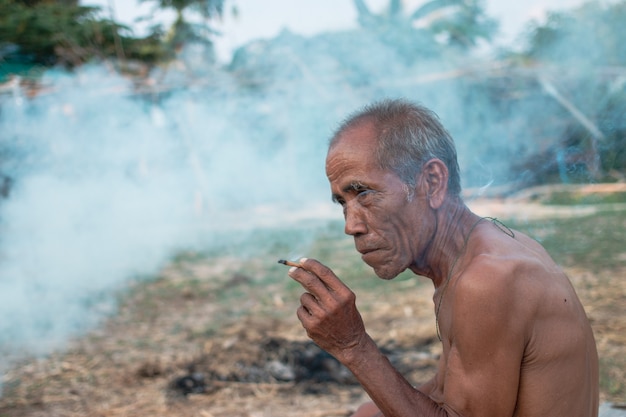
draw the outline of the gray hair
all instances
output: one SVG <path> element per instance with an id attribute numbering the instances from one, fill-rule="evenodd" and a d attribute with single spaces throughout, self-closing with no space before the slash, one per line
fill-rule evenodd
<path id="1" fill-rule="evenodd" d="M 459 196 L 461 191 L 459 167 L 454 142 L 451 136 L 443 126 L 436 114 L 424 106 L 401 99 L 396 99 L 376 102 L 369 105 L 349 116 L 339 127 L 331 139 L 329 149 L 337 143 L 345 132 L 366 122 L 373 122 L 378 143 L 376 158 L 381 169 L 393 171 L 406 184 L 411 188 L 415 186 L 417 176 L 426 162 L 434 158 L 441 160 L 447 167 L 449 172 L 448 185 L 448 193 L 453 196 Z"/>

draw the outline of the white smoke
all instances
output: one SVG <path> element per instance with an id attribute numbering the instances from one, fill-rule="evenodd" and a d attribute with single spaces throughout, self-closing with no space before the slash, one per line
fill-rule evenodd
<path id="1" fill-rule="evenodd" d="M 140 96 L 128 81 L 100 66 L 92 66 L 70 75 L 51 71 L 43 80 L 44 89 L 35 99 L 3 95 L 0 107 L 4 174 L 13 178 L 9 197 L 0 201 L 0 349 L 3 359 L 19 353 L 41 355 L 63 347 L 69 337 L 81 334 L 115 309 L 113 293 L 132 277 L 154 274 L 177 249 L 220 244 L 211 237 L 230 229 L 243 233 L 266 224 L 281 210 L 296 211 L 328 196 L 322 167 L 325 138 L 297 134 L 303 129 L 282 102 L 210 96 L 211 92 L 181 89 L 158 101 Z M 273 207 L 264 213 L 258 208 Z"/>

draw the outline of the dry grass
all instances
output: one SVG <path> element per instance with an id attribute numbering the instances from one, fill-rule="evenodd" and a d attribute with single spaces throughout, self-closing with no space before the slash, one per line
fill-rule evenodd
<path id="1" fill-rule="evenodd" d="M 360 388 L 350 384 L 300 384 L 268 380 L 246 381 L 238 377 L 267 358 L 268 341 L 303 344 L 306 338 L 294 314 L 300 290 L 286 277 L 286 269 L 266 255 L 241 260 L 223 256 L 180 256 L 153 281 L 135 283 L 123 297 L 118 314 L 89 335 L 74 341 L 66 351 L 41 360 L 31 359 L 18 364 L 5 375 L 4 395 L 0 400 L 0 417 L 40 416 L 152 416 L 248 417 L 329 416 L 348 416 L 365 398 Z M 350 242 L 331 233 L 313 246 L 311 254 L 329 261 L 354 289 L 369 331 L 380 344 L 398 350 L 400 363 L 411 363 L 404 371 L 411 381 L 417 383 L 432 375 L 439 350 L 435 335 L 430 283 L 403 276 L 395 281 L 385 283 L 375 279 L 354 254 Z M 624 402 L 626 398 L 626 275 L 626 266 L 618 261 L 605 268 L 588 262 L 580 264 L 563 253 L 562 261 L 586 308 L 593 325 L 601 358 L 601 393 L 603 401 Z M 200 371 L 207 380 L 202 393 L 183 395 L 173 385 L 177 379 Z M 550 235 L 562 232 L 559 225 L 552 224 Z M 626 261 L 623 245 L 615 255 Z M 619 213 L 616 218 L 626 221 Z"/>

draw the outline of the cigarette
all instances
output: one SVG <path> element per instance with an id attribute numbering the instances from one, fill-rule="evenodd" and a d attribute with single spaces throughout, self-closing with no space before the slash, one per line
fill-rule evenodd
<path id="1" fill-rule="evenodd" d="M 294 267 L 301 267 L 303 266 L 299 263 L 286 260 L 282 259 L 281 259 L 276 262 L 289 266 Z"/>

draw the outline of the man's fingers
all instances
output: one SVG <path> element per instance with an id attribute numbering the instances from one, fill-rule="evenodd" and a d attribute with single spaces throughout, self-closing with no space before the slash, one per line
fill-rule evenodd
<path id="1" fill-rule="evenodd" d="M 300 268 L 293 268 L 289 270 L 289 276 L 302 285 L 303 288 L 311 294 L 318 300 L 323 302 L 328 300 L 331 296 L 328 288 L 320 278 L 302 267 Z"/>
<path id="2" fill-rule="evenodd" d="M 301 283 L 305 288 L 309 289 L 308 285 L 312 286 L 311 290 L 314 290 L 320 283 L 328 290 L 332 292 L 337 292 L 349 289 L 345 285 L 334 273 L 331 269 L 314 259 L 302 258 L 300 261 L 301 268 L 292 268 L 289 275 L 297 281 Z M 293 275 L 291 274 L 299 269 L 307 271 L 314 276 L 312 278 L 305 276 Z"/>
<path id="3" fill-rule="evenodd" d="M 308 293 L 303 293 L 300 299 L 301 304 L 306 310 L 310 315 L 314 315 L 320 310 L 322 310 L 320 305 L 319 305 L 318 301 L 312 294 Z"/>
<path id="4" fill-rule="evenodd" d="M 347 288 L 343 282 L 338 278 L 332 270 L 323 264 L 316 260 L 312 259 L 303 258 L 301 261 L 302 266 L 307 270 L 311 272 L 317 276 L 329 290 L 336 292 Z"/>

